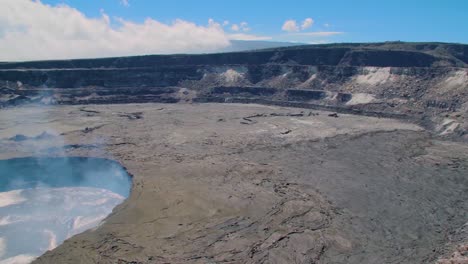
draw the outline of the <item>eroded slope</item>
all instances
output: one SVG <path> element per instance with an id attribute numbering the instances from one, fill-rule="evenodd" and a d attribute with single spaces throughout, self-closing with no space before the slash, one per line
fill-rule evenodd
<path id="1" fill-rule="evenodd" d="M 468 46 L 460 44 L 387 42 L 368 44 L 335 44 L 303 46 L 246 52 L 194 55 L 148 56 L 85 60 L 0 63 L 1 105 L 9 106 L 27 103 L 52 104 L 91 104 L 158 102 L 172 103 L 179 102 L 227 102 L 256 103 L 303 107 L 377 116 L 410 119 L 421 124 L 440 135 L 458 139 L 467 139 L 468 83 L 467 61 Z"/>

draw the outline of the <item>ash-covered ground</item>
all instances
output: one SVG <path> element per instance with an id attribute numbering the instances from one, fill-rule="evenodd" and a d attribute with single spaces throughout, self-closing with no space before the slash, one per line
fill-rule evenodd
<path id="1" fill-rule="evenodd" d="M 417 125 L 398 120 L 274 106 L 231 104 L 127 104 L 119 105 L 56 106 L 46 108 L 24 107 L 3 109 L 0 121 L 0 159 L 35 155 L 104 157 L 119 161 L 133 177 L 131 196 L 117 207 L 102 225 L 66 240 L 62 245 L 40 257 L 34 263 L 415 263 L 448 262 L 451 257 L 462 260 L 468 238 L 466 231 L 468 200 L 468 145 L 440 139 Z"/>

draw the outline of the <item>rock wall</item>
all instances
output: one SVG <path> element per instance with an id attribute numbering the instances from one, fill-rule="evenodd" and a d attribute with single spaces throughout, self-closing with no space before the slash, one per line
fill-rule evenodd
<path id="1" fill-rule="evenodd" d="M 291 102 L 331 107 L 340 110 L 345 108 L 356 111 L 408 116 L 440 134 L 466 139 L 468 102 L 468 45 L 432 43 L 394 43 L 314 45 L 246 52 L 194 55 L 145 56 L 117 58 L 9 63 L 0 63 L 0 103 L 5 106 L 31 102 L 68 104 L 146 102 L 211 101 L 228 102 L 233 100 L 259 100 L 263 102 Z"/>

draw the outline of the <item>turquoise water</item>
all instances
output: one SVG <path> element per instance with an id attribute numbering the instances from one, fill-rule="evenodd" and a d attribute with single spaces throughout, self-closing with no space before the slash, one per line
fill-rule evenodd
<path id="1" fill-rule="evenodd" d="M 25 158 L 5 160 L 0 160 L 0 263 L 28 263 L 41 254 L 56 247 L 66 239 L 74 235 L 97 226 L 111 213 L 113 208 L 122 202 L 129 194 L 131 187 L 131 178 L 122 166 L 113 161 L 95 158 L 81 158 Z"/>

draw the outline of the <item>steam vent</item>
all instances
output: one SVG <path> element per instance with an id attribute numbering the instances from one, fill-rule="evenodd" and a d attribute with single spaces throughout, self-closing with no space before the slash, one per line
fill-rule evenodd
<path id="1" fill-rule="evenodd" d="M 192 263 L 438 263 L 468 263 L 468 44 L 386 42 L 382 43 L 306 45 L 238 52 L 189 55 L 159 55 L 89 59 L 0 63 L 0 263 L 117 263 L 121 264 Z"/>

